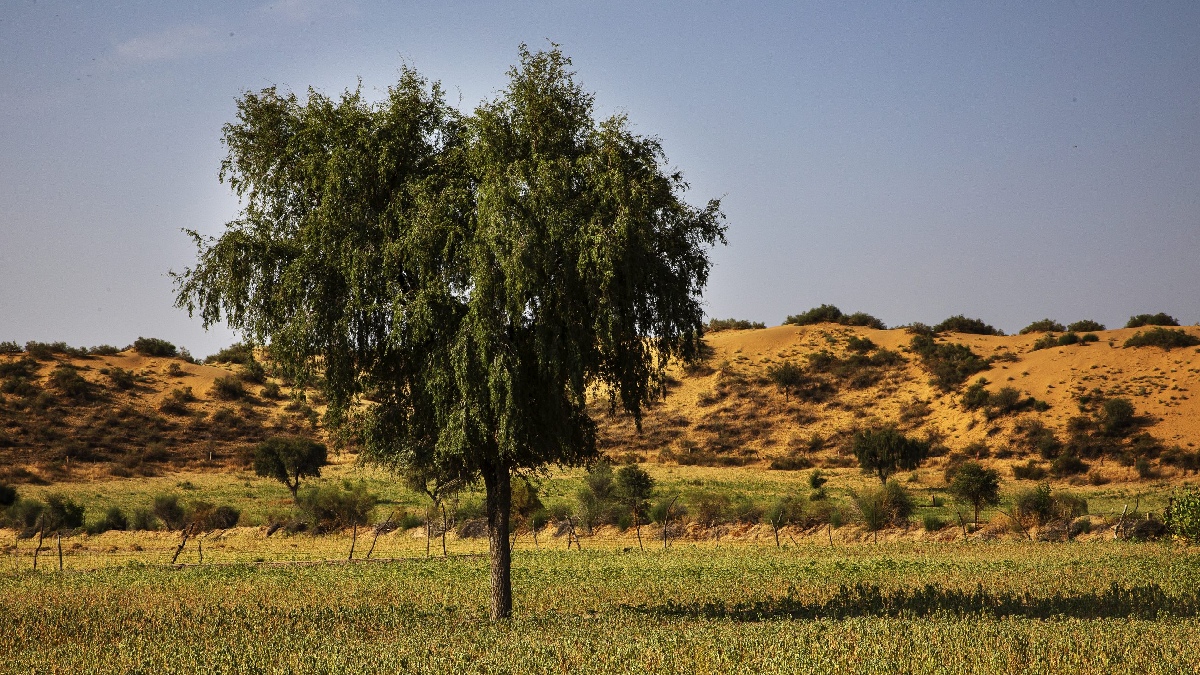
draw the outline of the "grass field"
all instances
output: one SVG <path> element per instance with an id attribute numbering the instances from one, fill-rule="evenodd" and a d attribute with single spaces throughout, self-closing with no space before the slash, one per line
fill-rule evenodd
<path id="1" fill-rule="evenodd" d="M 234 565 L 173 568 L 133 564 L 85 572 L 11 572 L 0 576 L 0 658 L 5 672 L 388 672 L 457 673 L 953 672 L 1172 673 L 1200 671 L 1200 626 L 1194 592 L 1200 581 L 1200 554 L 1166 545 L 1104 542 L 1049 544 L 994 542 L 769 547 L 744 544 L 678 544 L 667 550 L 627 551 L 617 547 L 518 551 L 514 559 L 515 619 L 497 626 L 487 621 L 487 560 L 469 556 L 377 563 L 301 566 Z M 1005 611 L 954 605 L 955 591 L 994 600 L 1006 594 L 1022 599 Z M 1158 600 L 1104 600 L 1113 583 L 1128 589 L 1158 584 Z M 936 591 L 897 610 L 894 599 L 929 584 Z M 873 592 L 883 603 L 863 600 Z"/>

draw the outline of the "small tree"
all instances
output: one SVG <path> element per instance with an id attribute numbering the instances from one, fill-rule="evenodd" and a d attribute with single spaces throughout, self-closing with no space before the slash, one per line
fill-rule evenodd
<path id="1" fill-rule="evenodd" d="M 779 534 L 782 528 L 788 525 L 799 521 L 803 514 L 803 503 L 799 500 L 792 496 L 783 496 L 774 501 L 768 509 L 763 513 L 763 521 L 772 528 L 777 549 L 780 545 Z"/>
<path id="2" fill-rule="evenodd" d="M 874 473 L 880 480 L 882 484 L 886 484 L 888 477 L 900 470 L 914 470 L 927 457 L 930 447 L 928 443 L 908 437 L 890 426 L 874 430 L 863 430 L 856 432 L 853 438 L 853 451 L 862 470 L 867 473 Z"/>
<path id="3" fill-rule="evenodd" d="M 972 504 L 974 513 L 973 522 L 978 526 L 978 514 L 981 506 L 986 504 L 994 505 L 999 503 L 999 472 L 994 469 L 987 469 L 976 462 L 969 461 L 959 466 L 955 473 L 950 486 L 950 492 L 958 499 Z"/>
<path id="4" fill-rule="evenodd" d="M 301 478 L 320 477 L 322 467 L 328 463 L 326 445 L 301 437 L 272 437 L 256 447 L 254 455 L 254 470 L 257 475 L 272 478 L 284 484 L 289 490 L 296 502 Z"/>
<path id="5" fill-rule="evenodd" d="M 427 468 L 415 467 L 403 467 L 404 479 L 409 488 L 424 494 L 432 501 L 425 520 L 426 542 L 426 555 L 430 556 L 432 518 L 440 513 L 441 519 L 441 539 L 443 556 L 447 556 L 446 535 L 449 525 L 449 520 L 445 501 L 464 487 L 464 482 L 459 478 L 439 474 Z"/>
<path id="6" fill-rule="evenodd" d="M 785 402 L 790 400 L 790 392 L 797 390 L 804 385 L 805 377 L 803 371 L 800 367 L 791 362 L 785 362 L 779 365 L 769 368 L 767 373 L 769 378 L 785 395 Z"/>
<path id="7" fill-rule="evenodd" d="M 645 471 L 633 463 L 621 468 L 616 474 L 616 483 L 615 495 L 619 503 L 631 513 L 640 549 L 644 549 L 640 533 L 640 526 L 648 512 L 649 506 L 648 501 L 652 493 L 655 483 L 654 479 Z"/>

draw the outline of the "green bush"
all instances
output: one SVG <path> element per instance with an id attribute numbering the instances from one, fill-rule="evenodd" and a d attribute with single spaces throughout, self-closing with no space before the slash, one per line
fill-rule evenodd
<path id="1" fill-rule="evenodd" d="M 916 469 L 929 453 L 931 444 L 907 436 L 890 426 L 877 429 L 860 430 L 854 434 L 852 441 L 852 449 L 861 469 L 867 473 L 873 473 L 884 484 L 895 471 Z"/>
<path id="2" fill-rule="evenodd" d="M 50 374 L 48 382 L 67 397 L 78 400 L 86 400 L 92 397 L 92 385 L 80 375 L 78 369 L 66 364 L 60 364 Z"/>
<path id="3" fill-rule="evenodd" d="M 182 529 L 185 524 L 186 513 L 177 496 L 172 494 L 164 494 L 153 497 L 151 513 L 164 524 L 169 530 Z"/>
<path id="4" fill-rule="evenodd" d="M 0 344 L 0 354 L 18 354 L 24 351 L 20 345 L 13 341 L 2 341 Z"/>
<path id="5" fill-rule="evenodd" d="M 25 346 L 25 352 L 35 359 L 42 361 L 52 360 L 55 355 L 62 355 L 74 358 L 83 358 L 88 356 L 88 350 L 85 348 L 78 348 L 72 347 L 61 341 L 52 343 L 48 343 L 33 341 L 28 341 Z"/>
<path id="6" fill-rule="evenodd" d="M 1156 314 L 1142 314 L 1131 316 L 1125 327 L 1128 328 L 1136 328 L 1146 326 L 1180 326 L 1179 321 L 1166 313 L 1161 312 Z"/>
<path id="7" fill-rule="evenodd" d="M 876 349 L 877 345 L 873 341 L 868 338 L 851 335 L 848 340 L 847 347 L 850 351 L 862 353 L 866 353 Z"/>
<path id="8" fill-rule="evenodd" d="M 988 381 L 984 378 L 980 378 L 966 389 L 961 398 L 961 404 L 964 409 L 969 410 L 974 410 L 986 407 L 991 403 L 991 394 L 986 388 Z"/>
<path id="9" fill-rule="evenodd" d="M 216 354 L 210 355 L 204 359 L 204 363 L 210 364 L 215 363 L 231 363 L 245 365 L 255 361 L 252 345 L 239 342 L 221 350 Z"/>
<path id="10" fill-rule="evenodd" d="M 1200 491 L 1189 488 L 1174 496 L 1171 500 L 1164 519 L 1171 534 L 1190 543 L 1200 543 Z"/>
<path id="11" fill-rule="evenodd" d="M 242 380 L 235 376 L 229 375 L 215 378 L 213 388 L 209 391 L 213 397 L 224 401 L 238 400 L 246 397 L 248 392 L 245 388 Z"/>
<path id="12" fill-rule="evenodd" d="M 307 521 L 312 525 L 314 532 L 322 532 L 359 525 L 368 525 L 370 514 L 377 501 L 377 497 L 369 492 L 364 483 L 345 480 L 340 484 L 327 484 L 307 487 L 299 493 L 298 504 Z"/>
<path id="13" fill-rule="evenodd" d="M 105 344 L 92 347 L 88 350 L 89 354 L 99 356 L 111 356 L 119 354 L 122 350 L 120 348 L 110 345 Z"/>
<path id="14" fill-rule="evenodd" d="M 1085 473 L 1090 466 L 1073 453 L 1064 453 L 1055 459 L 1052 463 L 1050 469 L 1050 473 L 1055 477 L 1060 478 Z"/>
<path id="15" fill-rule="evenodd" d="M 882 330 L 886 329 L 885 324 L 877 318 L 862 312 L 857 312 L 847 315 L 842 313 L 840 309 L 832 305 L 824 304 L 797 315 L 790 315 L 784 320 L 784 325 L 813 325 L 821 323 L 834 323 L 851 326 L 867 327 Z"/>
<path id="16" fill-rule="evenodd" d="M 71 499 L 62 495 L 52 494 L 46 497 L 45 520 L 45 531 L 69 531 L 84 527 L 84 507 L 76 503 Z"/>
<path id="17" fill-rule="evenodd" d="M 261 384 L 265 382 L 266 377 L 266 373 L 262 364 L 253 360 L 242 365 L 238 373 L 239 378 L 248 383 Z"/>
<path id="18" fill-rule="evenodd" d="M 0 508 L 7 508 L 13 505 L 18 500 L 18 493 L 15 487 L 0 483 Z"/>
<path id="19" fill-rule="evenodd" d="M 705 332 L 713 333 L 728 330 L 741 330 L 766 329 L 765 323 L 730 318 L 724 319 L 711 318 L 705 328 Z"/>
<path id="20" fill-rule="evenodd" d="M 930 336 L 918 334 L 911 339 L 910 347 L 920 358 L 924 367 L 933 377 L 933 383 L 944 391 L 952 390 L 960 385 L 973 375 L 991 367 L 987 361 L 979 357 L 966 345 L 950 343 L 938 343 Z"/>
<path id="21" fill-rule="evenodd" d="M 1112 398 L 1104 401 L 1097 415 L 1097 420 L 1100 430 L 1104 435 L 1112 437 L 1124 436 L 1132 429 L 1136 422 L 1135 410 L 1132 402 L 1124 398 Z"/>
<path id="22" fill-rule="evenodd" d="M 1020 480 L 1042 480 L 1047 474 L 1047 470 L 1034 460 L 1030 459 L 1026 464 L 1014 464 L 1011 468 L 1015 479 Z"/>
<path id="23" fill-rule="evenodd" d="M 1003 332 L 985 323 L 981 319 L 968 318 L 961 314 L 949 317 L 938 324 L 932 329 L 937 333 L 946 332 L 952 332 L 968 334 L 989 335 L 1003 335 Z"/>
<path id="24" fill-rule="evenodd" d="M 122 510 L 116 506 L 112 506 L 107 509 L 103 517 L 87 529 L 90 534 L 97 534 L 113 530 L 122 531 L 129 529 L 129 522 Z"/>
<path id="25" fill-rule="evenodd" d="M 1033 322 L 1019 331 L 1019 334 L 1023 335 L 1031 333 L 1061 332 L 1065 330 L 1063 324 L 1048 318 Z"/>
<path id="26" fill-rule="evenodd" d="M 946 521 L 942 518 L 934 514 L 925 514 L 922 518 L 922 523 L 923 529 L 927 532 L 934 532 L 939 531 L 946 526 Z"/>
<path id="27" fill-rule="evenodd" d="M 40 368 L 40 364 L 34 359 L 28 357 L 24 357 L 18 360 L 0 363 L 0 377 L 12 377 L 31 378 Z"/>
<path id="28" fill-rule="evenodd" d="M 136 352 L 144 356 L 159 357 L 175 357 L 178 353 L 176 346 L 164 339 L 139 337 L 134 342 L 133 347 Z"/>
<path id="29" fill-rule="evenodd" d="M 155 516 L 149 509 L 143 508 L 136 508 L 133 511 L 129 520 L 128 530 L 146 531 L 157 530 L 157 522 Z"/>
<path id="30" fill-rule="evenodd" d="M 820 469 L 815 469 L 808 475 L 808 485 L 815 490 L 821 489 L 828 481 Z"/>
<path id="31" fill-rule="evenodd" d="M 1200 345 L 1200 338 L 1179 329 L 1168 329 L 1157 327 L 1147 332 L 1139 332 L 1125 341 L 1124 347 L 1158 347 L 1166 350 L 1189 347 Z"/>
<path id="32" fill-rule="evenodd" d="M 196 501 L 190 505 L 184 521 L 202 531 L 209 531 L 219 529 L 228 529 L 237 525 L 240 518 L 240 511 L 232 506 L 224 505 L 217 506 L 205 501 Z"/>
<path id="33" fill-rule="evenodd" d="M 136 385 L 136 378 L 133 371 L 117 367 L 102 369 L 101 372 L 107 376 L 115 387 L 122 390 L 127 390 Z"/>
<path id="34" fill-rule="evenodd" d="M 1086 319 L 1071 323 L 1067 326 L 1067 330 L 1081 333 L 1086 332 L 1107 330 L 1104 324 L 1091 320 L 1086 320 Z"/>

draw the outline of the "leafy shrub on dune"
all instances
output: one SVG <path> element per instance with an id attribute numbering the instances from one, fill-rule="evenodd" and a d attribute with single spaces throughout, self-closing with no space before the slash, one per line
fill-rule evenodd
<path id="1" fill-rule="evenodd" d="M 1125 327 L 1128 328 L 1136 328 L 1146 326 L 1179 326 L 1180 324 L 1177 319 L 1163 312 L 1155 314 L 1142 314 L 1131 316 Z"/>
<path id="2" fill-rule="evenodd" d="M 706 332 L 713 333 L 728 330 L 739 330 L 766 329 L 765 323 L 731 318 L 725 319 L 711 318 L 705 328 Z"/>
<path id="3" fill-rule="evenodd" d="M 1004 332 L 985 323 L 981 319 L 968 318 L 960 314 L 949 317 L 932 328 L 936 332 L 952 332 L 968 334 L 989 335 L 1002 336 Z"/>
<path id="4" fill-rule="evenodd" d="M 144 356 L 159 357 L 172 357 L 177 356 L 178 352 L 176 346 L 169 342 L 158 338 L 152 338 L 138 337 L 135 341 L 133 345 L 134 350 L 139 354 Z"/>
<path id="5" fill-rule="evenodd" d="M 922 334 L 918 334 L 913 337 L 909 347 L 921 358 L 922 364 L 933 377 L 933 383 L 945 391 L 953 390 L 971 376 L 991 367 L 989 363 L 977 355 L 966 345 L 950 343 L 937 343 L 933 337 Z"/>
<path id="6" fill-rule="evenodd" d="M 1107 330 L 1104 324 L 1091 320 L 1086 319 L 1071 323 L 1067 326 L 1067 330 L 1080 333 Z"/>
<path id="7" fill-rule="evenodd" d="M 784 320 L 784 325 L 813 325 L 821 323 L 834 323 L 842 325 L 865 327 L 883 330 L 887 327 L 882 321 L 864 312 L 857 312 L 847 315 L 834 305 L 824 304 L 797 315 L 790 315 Z"/>
<path id="8" fill-rule="evenodd" d="M 1049 332 L 1062 332 L 1067 329 L 1062 324 L 1049 318 L 1045 318 L 1034 322 L 1021 329 L 1018 333 L 1022 335 L 1038 332 L 1042 333 Z"/>
<path id="9" fill-rule="evenodd" d="M 1149 346 L 1161 348 L 1165 350 L 1195 346 L 1200 345 L 1200 337 L 1188 333 L 1182 330 L 1157 327 L 1147 332 L 1140 331 L 1125 341 L 1124 348 Z"/>

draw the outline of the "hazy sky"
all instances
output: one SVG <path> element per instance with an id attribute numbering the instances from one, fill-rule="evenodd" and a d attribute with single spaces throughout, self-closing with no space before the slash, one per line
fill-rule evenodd
<path id="1" fill-rule="evenodd" d="M 1133 313 L 1166 311 L 1191 324 L 1200 317 L 1200 2 L 693 3 L 609 2 L 546 3 L 364 2 L 60 2 L 5 0 L 0 15 L 0 340 L 64 340 L 74 345 L 127 344 L 140 335 L 166 338 L 202 357 L 236 338 L 224 328 L 204 333 L 198 321 L 175 309 L 169 272 L 195 260 L 181 227 L 217 234 L 239 204 L 218 180 L 221 124 L 232 120 L 237 96 L 268 86 L 337 93 L 360 80 L 373 98 L 385 90 L 405 62 L 445 85 L 465 112 L 502 87 L 519 45 L 561 44 L 603 115 L 624 110 L 641 133 L 657 135 L 691 184 L 693 203 L 721 196 L 729 225 L 729 245 L 717 250 L 707 300 L 710 314 L 780 323 L 786 315 L 826 302 L 899 324 L 967 313 L 1011 332 L 1044 315 L 1066 322 L 1086 317 L 1119 326 Z"/>

